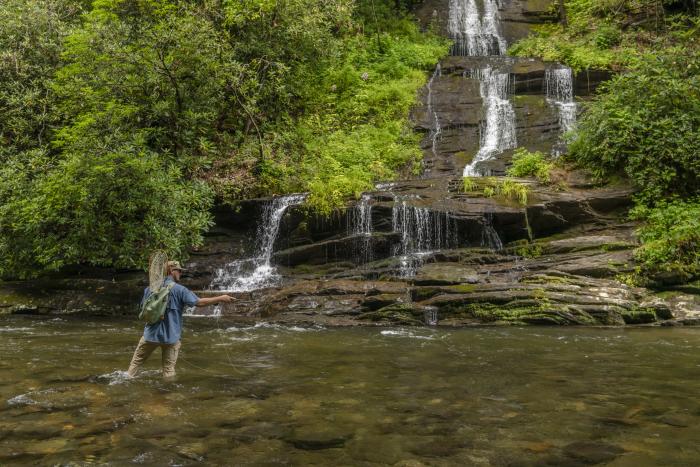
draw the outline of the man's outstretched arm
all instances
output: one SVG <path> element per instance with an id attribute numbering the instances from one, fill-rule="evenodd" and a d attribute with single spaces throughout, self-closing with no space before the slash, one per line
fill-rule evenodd
<path id="1" fill-rule="evenodd" d="M 199 298 L 196 304 L 197 307 L 202 307 L 219 303 L 231 302 L 235 300 L 233 296 L 227 295 L 219 295 L 221 296 L 203 298 Z"/>

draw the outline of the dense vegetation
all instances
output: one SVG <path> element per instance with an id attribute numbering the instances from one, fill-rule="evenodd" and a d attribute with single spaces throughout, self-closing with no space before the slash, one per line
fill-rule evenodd
<path id="1" fill-rule="evenodd" d="M 412 1 L 364 0 L 204 0 L 5 0 L 0 17 L 0 277 L 24 276 L 73 264 L 138 267 L 156 246 L 179 255 L 202 241 L 202 232 L 211 224 L 209 210 L 216 196 L 220 202 L 293 191 L 309 191 L 312 207 L 327 212 L 346 197 L 371 187 L 374 180 L 391 178 L 401 171 L 416 170 L 420 156 L 416 137 L 407 126 L 406 117 L 426 74 L 449 47 L 445 40 L 420 32 L 407 13 Z"/>
<path id="2" fill-rule="evenodd" d="M 510 52 L 518 55 L 537 56 L 566 63 L 575 69 L 589 68 L 610 69 L 619 73 L 602 87 L 594 100 L 588 104 L 575 132 L 571 136 L 569 160 L 588 169 L 601 180 L 621 176 L 630 180 L 638 190 L 633 217 L 645 222 L 639 233 L 643 246 L 636 252 L 640 265 L 638 279 L 668 282 L 689 280 L 700 275 L 700 242 L 697 234 L 700 190 L 700 19 L 695 1 L 660 0 L 563 0 L 558 23 L 540 26 L 533 35 L 513 46 Z"/>

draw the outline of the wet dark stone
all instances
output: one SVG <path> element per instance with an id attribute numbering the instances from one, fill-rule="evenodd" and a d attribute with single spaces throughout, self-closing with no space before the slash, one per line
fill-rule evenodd
<path id="1" fill-rule="evenodd" d="M 421 443 L 408 447 L 408 451 L 418 456 L 431 458 L 449 457 L 453 456 L 463 449 L 470 447 L 471 443 L 467 440 L 457 440 L 441 437 L 422 443 Z"/>
<path id="2" fill-rule="evenodd" d="M 601 442 L 587 441 L 582 441 L 569 444 L 564 448 L 564 452 L 568 457 L 586 464 L 593 465 L 611 461 L 624 453 L 624 449 L 617 446 Z"/>
<path id="3" fill-rule="evenodd" d="M 664 424 L 675 427 L 684 428 L 689 426 L 695 422 L 689 416 L 681 414 L 667 414 L 658 418 L 658 421 Z"/>
<path id="4" fill-rule="evenodd" d="M 350 437 L 325 437 L 321 436 L 317 438 L 293 439 L 285 440 L 290 444 L 294 446 L 295 448 L 303 450 L 320 450 L 343 447 Z"/>

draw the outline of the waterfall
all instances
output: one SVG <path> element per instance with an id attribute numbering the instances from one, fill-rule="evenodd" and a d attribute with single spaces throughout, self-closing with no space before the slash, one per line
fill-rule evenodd
<path id="1" fill-rule="evenodd" d="M 481 246 L 486 247 L 490 249 L 495 251 L 499 251 L 503 249 L 503 244 L 498 234 L 493 226 L 493 213 L 489 213 L 484 215 L 482 223 L 483 227 L 482 234 Z"/>
<path id="2" fill-rule="evenodd" d="M 424 314 L 424 323 L 429 326 L 434 326 L 438 324 L 438 308 L 433 306 L 425 307 Z"/>
<path id="3" fill-rule="evenodd" d="M 442 132 L 437 112 L 434 111 L 432 103 L 432 85 L 436 77 L 441 76 L 441 65 L 438 63 L 434 72 L 427 85 L 428 93 L 427 102 L 428 112 L 433 120 L 433 124 L 429 136 L 431 143 L 431 150 L 434 157 L 437 157 L 437 143 Z"/>
<path id="4" fill-rule="evenodd" d="M 472 77 L 480 80 L 480 93 L 484 103 L 486 118 L 481 135 L 480 149 L 470 164 L 464 168 L 464 176 L 478 176 L 483 174 L 476 166 L 505 150 L 513 148 L 517 145 L 515 127 L 515 113 L 512 105 L 508 99 L 510 78 L 508 73 L 499 72 L 490 67 L 472 71 Z M 482 0 L 482 9 L 478 7 L 476 0 L 450 0 L 448 30 L 454 42 L 452 55 L 473 56 L 501 56 L 506 54 L 507 44 L 500 31 L 500 17 L 498 0 Z"/>
<path id="5" fill-rule="evenodd" d="M 454 42 L 451 55 L 474 56 L 505 55 L 507 44 L 500 31 L 500 17 L 497 0 L 483 0 L 483 11 L 479 11 L 476 0 L 449 0 L 449 20 L 448 27 L 450 35 Z"/>
<path id="6" fill-rule="evenodd" d="M 577 106 L 574 100 L 573 75 L 572 70 L 566 66 L 561 68 L 549 69 L 545 70 L 545 90 L 548 102 L 557 108 L 559 125 L 562 133 L 566 133 L 574 128 L 576 121 Z M 563 143 L 559 143 L 553 149 L 554 155 L 560 155 L 565 148 Z"/>
<path id="7" fill-rule="evenodd" d="M 484 102 L 486 114 L 486 121 L 484 131 L 482 132 L 480 148 L 473 160 L 464 169 L 463 176 L 479 176 L 483 174 L 478 170 L 477 165 L 484 161 L 491 159 L 503 151 L 517 146 L 515 118 L 515 112 L 512 104 L 508 99 L 510 91 L 510 74 L 500 72 L 490 67 L 484 69 L 472 72 L 472 77 L 480 80 L 480 92 Z"/>
<path id="8" fill-rule="evenodd" d="M 371 239 L 372 231 L 372 212 L 371 195 L 367 194 L 363 194 L 361 198 L 354 208 L 347 211 L 348 220 L 347 225 L 347 235 L 355 237 L 354 247 L 356 256 L 362 264 L 373 261 L 373 255 Z"/>
<path id="9" fill-rule="evenodd" d="M 274 285 L 279 278 L 275 267 L 271 265 L 274 244 L 278 234 L 282 218 L 286 210 L 291 206 L 301 204 L 306 198 L 306 194 L 294 194 L 275 198 L 265 206 L 262 219 L 257 230 L 257 244 L 255 257 L 234 261 L 217 270 L 210 286 L 211 289 L 235 292 L 240 292 L 253 290 Z"/>
<path id="10" fill-rule="evenodd" d="M 400 276 L 406 278 L 413 277 L 427 254 L 445 247 L 449 247 L 455 243 L 456 233 L 456 225 L 451 220 L 447 213 L 433 212 L 426 208 L 414 206 L 408 203 L 409 197 L 394 195 L 395 199 L 392 211 L 392 221 L 393 231 L 399 233 L 401 237 L 400 243 L 395 246 L 393 255 L 400 257 Z"/>
<path id="11" fill-rule="evenodd" d="M 574 100 L 573 85 L 573 74 L 571 69 L 567 67 L 562 68 L 550 69 L 545 70 L 545 88 L 547 99 L 558 107 L 559 115 L 559 121 L 563 132 L 571 130 L 576 122 L 576 111 L 577 107 Z"/>

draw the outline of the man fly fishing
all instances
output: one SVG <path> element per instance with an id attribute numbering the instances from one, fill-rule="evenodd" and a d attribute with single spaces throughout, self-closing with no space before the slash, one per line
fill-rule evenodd
<path id="1" fill-rule="evenodd" d="M 178 261 L 168 261 L 164 253 L 156 252 L 150 262 L 150 285 L 145 289 L 139 317 L 147 322 L 142 336 L 133 355 L 128 371 L 129 377 L 134 377 L 141 366 L 156 348 L 160 347 L 162 354 L 162 371 L 163 377 L 169 379 L 175 377 L 175 367 L 181 343 L 180 341 L 184 308 L 193 306 L 202 307 L 219 303 L 231 302 L 235 299 L 229 295 L 223 295 L 206 298 L 199 298 L 191 291 L 178 283 L 183 269 Z"/>

